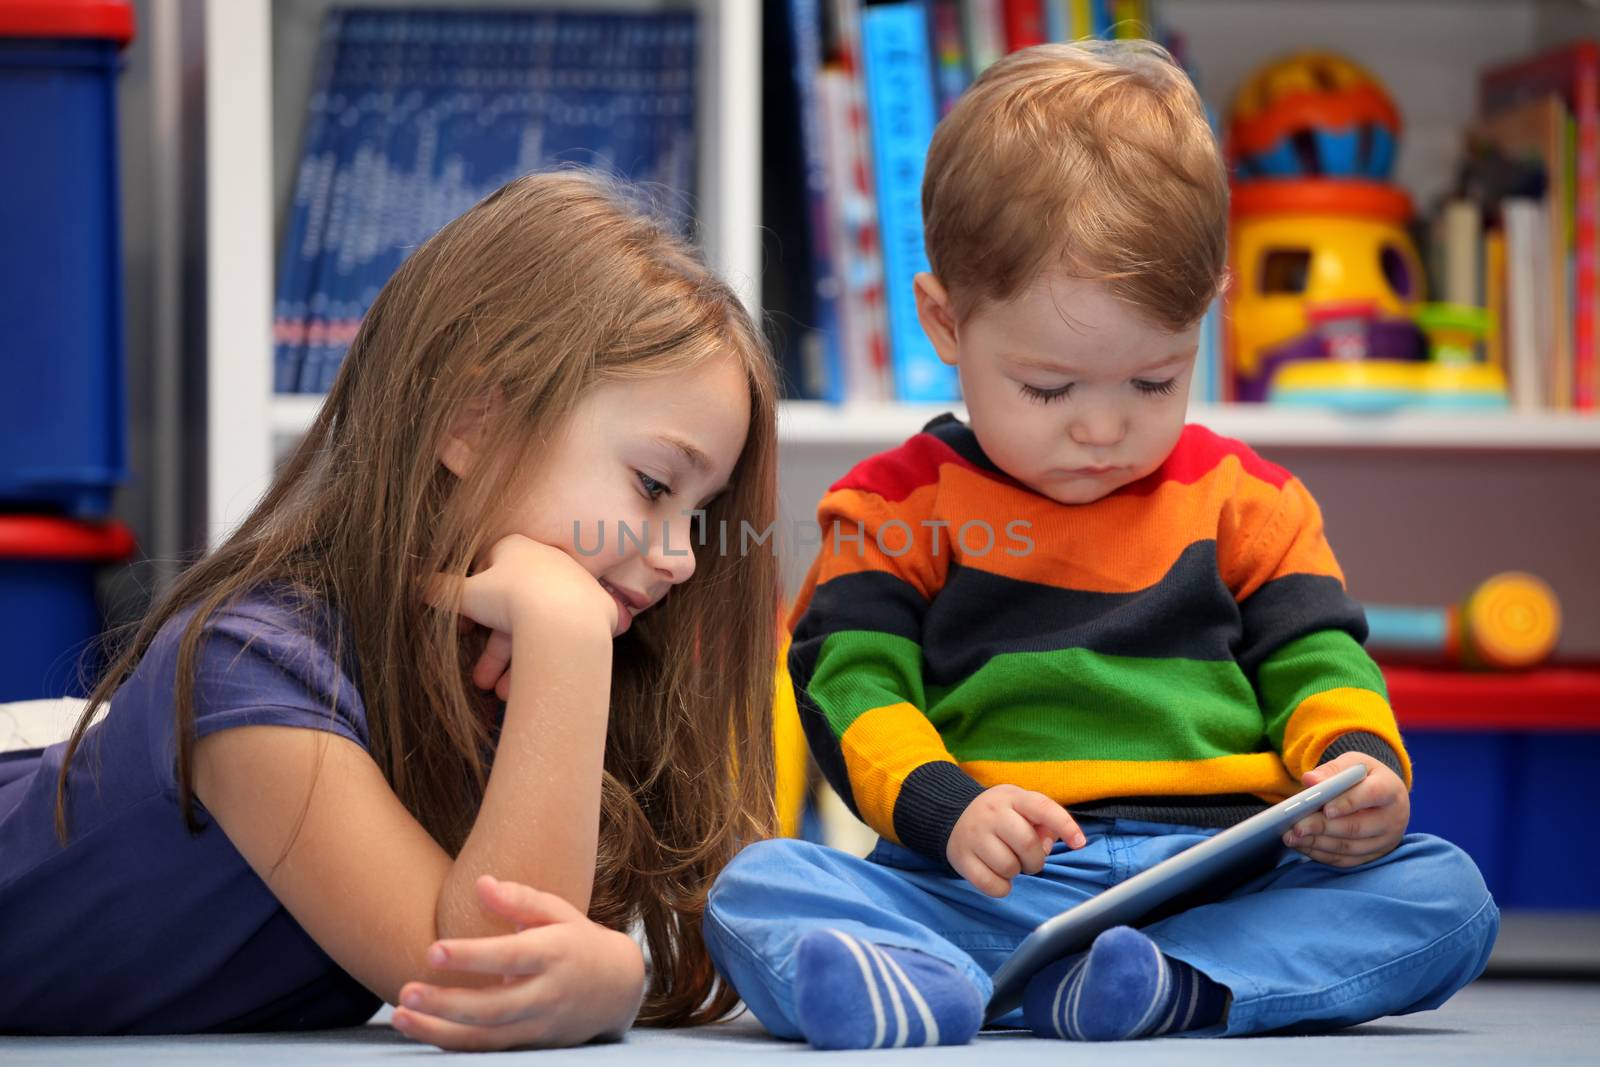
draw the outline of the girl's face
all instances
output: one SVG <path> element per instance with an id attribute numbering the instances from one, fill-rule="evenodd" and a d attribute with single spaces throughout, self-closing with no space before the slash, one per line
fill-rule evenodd
<path id="1" fill-rule="evenodd" d="M 664 598 L 672 586 L 688 580 L 694 572 L 693 515 L 725 489 L 744 446 L 752 413 L 746 373 L 732 356 L 708 360 L 692 370 L 599 387 L 582 400 L 539 464 L 516 484 L 500 527 L 488 543 L 515 532 L 562 550 L 579 563 L 619 600 L 618 635 L 630 628 L 632 618 Z"/>

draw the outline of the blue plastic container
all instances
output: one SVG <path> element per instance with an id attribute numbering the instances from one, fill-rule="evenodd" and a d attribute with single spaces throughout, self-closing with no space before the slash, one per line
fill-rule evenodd
<path id="1" fill-rule="evenodd" d="M 1600 856 L 1594 847 L 1590 797 L 1595 768 L 1600 766 L 1600 732 L 1558 731 L 1520 732 L 1417 729 L 1405 731 L 1405 742 L 1416 772 L 1416 784 L 1411 796 L 1411 830 L 1439 835 L 1462 848 L 1475 860 L 1500 908 L 1539 910 L 1600 910 Z"/>
<path id="2" fill-rule="evenodd" d="M 120 50 L 132 36 L 132 12 L 122 0 L 0 0 L 0 379 L 0 503 L 64 511 L 82 517 L 106 515 L 114 487 L 127 478 L 122 276 L 115 92 Z"/>
<path id="3" fill-rule="evenodd" d="M 103 626 L 95 589 L 97 570 L 106 565 L 128 559 L 135 545 L 128 529 L 117 523 L 79 522 L 57 516 L 0 516 L 0 619 L 6 620 L 4 641 L 0 643 L 0 702 L 85 694 L 84 684 L 100 669 L 94 646 Z"/>

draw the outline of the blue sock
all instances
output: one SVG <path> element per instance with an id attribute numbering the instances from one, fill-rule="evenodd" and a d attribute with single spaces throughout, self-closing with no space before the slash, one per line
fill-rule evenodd
<path id="1" fill-rule="evenodd" d="M 1185 963 L 1165 956 L 1148 936 L 1122 925 L 1100 933 L 1088 951 L 1057 962 L 1036 975 L 1025 989 L 1024 1014 L 1028 1026 L 1037 1036 L 1090 1041 L 1128 1040 L 1202 1028 L 1220 1021 L 1228 1004 L 1229 991 Z"/>
<path id="2" fill-rule="evenodd" d="M 794 999 L 797 1022 L 811 1045 L 819 1049 L 843 1049 L 966 1044 L 982 1024 L 983 998 L 971 981 L 954 965 L 919 952 L 873 944 L 835 929 L 808 932 L 797 942 Z"/>

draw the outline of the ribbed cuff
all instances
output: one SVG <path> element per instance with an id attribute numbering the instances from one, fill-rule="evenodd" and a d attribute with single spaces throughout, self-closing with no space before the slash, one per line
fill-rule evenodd
<path id="1" fill-rule="evenodd" d="M 924 764 L 910 773 L 903 783 L 894 807 L 893 816 L 895 832 L 903 846 L 940 863 L 947 863 L 946 851 L 949 838 L 958 819 L 985 788 L 953 762 L 940 760 Z"/>
<path id="2" fill-rule="evenodd" d="M 1400 757 L 1384 738 L 1369 732 L 1360 731 L 1344 734 L 1334 739 L 1324 750 L 1316 765 L 1320 765 L 1348 752 L 1355 752 L 1371 756 L 1389 767 L 1404 783 L 1405 774 Z"/>

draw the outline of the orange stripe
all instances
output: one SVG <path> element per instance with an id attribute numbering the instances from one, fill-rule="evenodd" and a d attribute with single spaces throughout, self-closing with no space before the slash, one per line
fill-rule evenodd
<path id="1" fill-rule="evenodd" d="M 962 762 L 959 766 L 984 786 L 1011 784 L 1043 793 L 1064 805 L 1122 796 L 1199 796 L 1232 793 L 1252 793 L 1273 804 L 1301 788 L 1275 753 L 1266 752 L 1181 761 L 1066 760 L 1062 761 L 1016 762 L 986 760 Z"/>
<path id="2" fill-rule="evenodd" d="M 1268 581 L 1291 574 L 1329 575 L 1344 583 L 1342 572 L 1325 538 L 1320 510 L 1301 482 L 1293 478 L 1278 492 L 1242 491 L 1236 495 L 1233 506 L 1223 511 L 1218 538 L 1218 563 L 1220 575 L 1237 600 L 1243 601 Z M 1247 480 L 1240 490 L 1250 488 Z"/>
<path id="3" fill-rule="evenodd" d="M 817 585 L 837 577 L 867 571 L 893 573 L 913 585 L 928 600 L 943 586 L 950 555 L 946 550 L 936 557 L 930 550 L 932 531 L 920 524 L 929 515 L 940 488 L 936 483 L 920 487 L 900 501 L 892 501 L 860 489 L 835 490 L 824 497 L 817 511 L 822 540 L 816 567 Z"/>
<path id="4" fill-rule="evenodd" d="M 947 496 L 969 514 L 987 516 L 997 540 L 987 555 L 957 553 L 958 562 L 1006 577 L 1087 592 L 1124 593 L 1143 590 L 1157 584 L 1193 541 L 1209 538 L 1217 528 L 1224 501 L 1242 494 L 1271 500 L 1277 490 L 1242 473 L 1237 458 L 1230 457 L 1192 483 L 1165 481 L 1145 495 L 1114 495 L 1085 506 L 1062 505 L 1039 495 L 1007 489 L 987 479 L 956 470 L 946 471 Z M 1011 555 L 1022 547 L 1006 535 L 1007 524 L 1017 519 L 1027 523 L 1024 533 L 1034 544 L 1025 555 Z M 982 539 L 975 530 L 967 542 L 975 550 L 982 547 Z"/>
<path id="5" fill-rule="evenodd" d="M 906 778 L 919 767 L 935 761 L 954 762 L 933 724 L 913 705 L 904 702 L 869 710 L 857 717 L 845 731 L 841 739 L 841 747 L 856 806 L 861 818 L 879 833 L 898 843 L 893 824 L 893 815 L 898 796 Z"/>
<path id="6" fill-rule="evenodd" d="M 1380 694 L 1366 689 L 1343 687 L 1314 694 L 1303 700 L 1292 714 L 1285 728 L 1283 748 L 1284 762 L 1296 777 L 1313 768 L 1321 754 L 1337 737 L 1354 732 L 1368 732 L 1383 738 L 1398 755 L 1403 769 L 1402 777 L 1409 789 L 1411 782 L 1411 764 L 1402 742 L 1390 705 Z"/>

